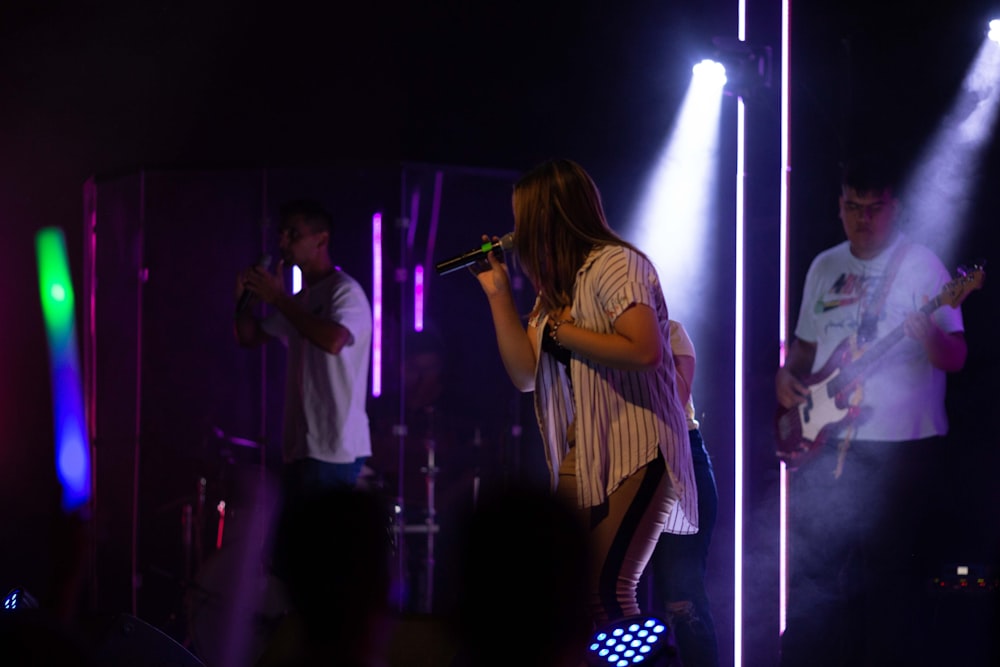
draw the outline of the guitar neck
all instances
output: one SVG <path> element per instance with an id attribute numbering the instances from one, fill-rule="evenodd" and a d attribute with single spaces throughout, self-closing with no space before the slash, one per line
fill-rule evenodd
<path id="1" fill-rule="evenodd" d="M 838 393 L 852 383 L 869 369 L 873 363 L 883 356 L 887 351 L 904 337 L 904 325 L 900 324 L 864 351 L 861 356 L 842 367 L 839 375 L 830 382 L 830 390 L 832 394 Z M 939 295 L 918 310 L 930 316 L 941 304 L 941 299 Z"/>

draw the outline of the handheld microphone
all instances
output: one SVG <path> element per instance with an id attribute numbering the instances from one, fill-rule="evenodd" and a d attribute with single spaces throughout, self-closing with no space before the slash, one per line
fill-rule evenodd
<path id="1" fill-rule="evenodd" d="M 236 314 L 242 313 L 248 306 L 254 294 L 248 289 L 244 289 L 240 296 L 236 306 Z M 269 269 L 271 262 L 271 256 L 265 253 L 261 255 L 256 263 L 256 267 L 266 270 Z"/>
<path id="2" fill-rule="evenodd" d="M 491 251 L 498 250 L 502 253 L 512 251 L 514 241 L 514 232 L 509 232 L 503 236 L 496 242 L 485 242 L 480 246 L 460 255 L 436 264 L 436 270 L 439 275 L 444 275 L 468 266 L 486 258 Z"/>

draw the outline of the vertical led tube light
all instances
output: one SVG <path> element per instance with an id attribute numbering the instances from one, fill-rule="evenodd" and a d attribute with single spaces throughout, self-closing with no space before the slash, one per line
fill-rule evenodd
<path id="1" fill-rule="evenodd" d="M 790 0 L 782 0 L 781 11 L 781 81 L 780 120 L 782 172 L 780 180 L 779 281 L 779 365 L 784 365 L 786 352 L 788 325 L 788 218 L 791 165 L 790 132 Z M 782 461 L 779 466 L 779 634 L 784 632 L 786 625 L 787 586 L 787 496 L 788 474 L 786 464 Z"/>
<path id="2" fill-rule="evenodd" d="M 372 369 L 372 396 L 377 397 L 381 395 L 382 385 L 382 340 L 383 310 L 383 289 L 382 276 L 383 272 L 382 221 L 382 212 L 375 212 L 372 217 L 372 233 L 373 271 L 372 280 L 373 300 Z"/>
<path id="3" fill-rule="evenodd" d="M 75 297 L 69 269 L 64 233 L 59 228 L 42 228 L 35 237 L 39 291 L 49 351 L 54 424 L 56 473 L 62 489 L 61 502 L 64 511 L 70 513 L 85 507 L 90 501 L 90 455 L 76 337 L 75 314 Z"/>
<path id="4" fill-rule="evenodd" d="M 438 232 L 440 216 L 441 203 L 443 180 L 443 172 L 437 171 L 435 175 L 431 214 L 430 216 L 425 255 L 424 265 L 429 267 L 433 265 L 433 261 L 436 239 Z"/>
<path id="5" fill-rule="evenodd" d="M 736 194 L 737 199 L 735 229 L 736 259 L 735 309 L 734 392 L 734 441 L 735 445 L 734 476 L 734 546 L 734 653 L 736 666 L 742 664 L 743 569 L 744 469 L 744 344 L 745 340 L 744 323 L 745 254 L 744 211 L 745 202 L 744 181 L 745 157 L 745 105 L 741 96 L 737 101 L 737 155 Z"/>
<path id="6" fill-rule="evenodd" d="M 414 269 L 414 306 L 413 304 L 414 319 L 413 326 L 415 331 L 419 332 L 423 330 L 424 326 L 424 287 L 425 273 L 423 264 L 417 264 Z"/>
<path id="7" fill-rule="evenodd" d="M 745 104 L 742 97 L 737 97 L 737 104 L 735 253 L 736 261 L 735 273 L 734 390 L 734 584 L 734 666 L 742 665 L 743 625 L 744 478 L 744 345 L 745 337 L 744 306 L 745 236 L 744 232 L 745 196 Z M 742 43 L 746 38 L 746 0 L 738 0 L 738 38 Z"/>

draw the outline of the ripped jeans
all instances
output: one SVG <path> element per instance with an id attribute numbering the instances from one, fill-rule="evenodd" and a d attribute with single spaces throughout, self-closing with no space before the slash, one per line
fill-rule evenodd
<path id="1" fill-rule="evenodd" d="M 674 634 L 682 664 L 686 667 L 718 667 L 719 662 L 715 628 L 705 584 L 707 554 L 717 514 L 718 497 L 712 464 L 699 430 L 695 429 L 689 431 L 698 496 L 699 532 L 692 535 L 661 534 L 648 566 L 658 611 L 664 614 Z"/>

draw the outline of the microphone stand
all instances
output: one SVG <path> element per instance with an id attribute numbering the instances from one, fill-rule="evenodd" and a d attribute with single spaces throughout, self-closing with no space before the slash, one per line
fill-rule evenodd
<path id="1" fill-rule="evenodd" d="M 406 554 L 404 537 L 406 530 L 404 511 L 405 507 L 404 494 L 404 484 L 405 456 L 407 427 L 404 422 L 393 426 L 393 434 L 397 440 L 396 495 L 391 519 L 396 561 L 396 577 L 398 582 L 396 603 L 397 611 L 403 611 L 405 607 L 406 591 Z M 404 409 L 401 403 L 400 409 L 402 418 Z M 401 396 L 404 391 L 400 389 Z"/>
<path id="2" fill-rule="evenodd" d="M 434 420 L 434 408 L 430 406 L 424 409 L 427 420 L 421 435 L 426 452 L 426 465 L 420 468 L 425 480 L 426 503 L 423 521 L 407 523 L 403 511 L 403 490 L 405 471 L 403 464 L 403 452 L 405 448 L 405 435 L 410 432 L 406 425 L 399 426 L 399 432 L 405 434 L 400 437 L 400 464 L 397 484 L 399 491 L 395 516 L 395 534 L 399 543 L 397 553 L 400 581 L 405 581 L 405 575 L 411 572 L 421 585 L 414 593 L 418 596 L 413 605 L 418 613 L 429 613 L 433 610 L 435 558 L 435 539 L 440 527 L 437 521 L 436 498 L 436 479 L 440 470 L 436 462 L 436 444 Z M 408 560 L 405 548 L 405 535 L 422 533 L 426 536 L 421 572 L 410 571 L 405 567 Z M 404 610 L 405 592 L 401 588 L 399 610 Z"/>
<path id="3" fill-rule="evenodd" d="M 399 234 L 399 266 L 403 270 L 397 270 L 395 274 L 399 289 L 399 364 L 398 419 L 392 431 L 397 440 L 396 495 L 392 516 L 392 527 L 395 550 L 397 591 L 396 607 L 398 611 L 404 611 L 407 593 L 405 534 L 407 529 L 405 517 L 405 489 L 404 482 L 406 439 L 408 435 L 406 401 L 406 391 L 403 364 L 406 353 L 406 317 L 408 261 L 408 250 L 407 236 L 411 221 L 402 215 L 396 219 L 396 227 Z M 402 189 L 405 191 L 405 177 Z"/>

